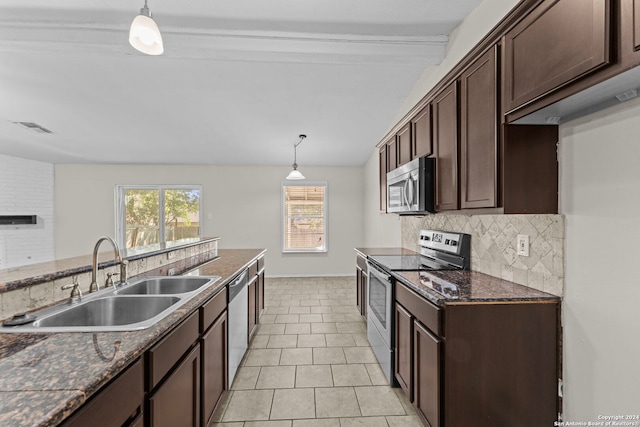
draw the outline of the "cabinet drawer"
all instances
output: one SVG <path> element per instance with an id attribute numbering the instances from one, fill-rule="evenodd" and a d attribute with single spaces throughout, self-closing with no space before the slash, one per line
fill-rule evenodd
<path id="1" fill-rule="evenodd" d="M 137 408 L 141 406 L 144 397 L 143 384 L 143 361 L 138 360 L 91 400 L 69 419 L 63 423 L 63 427 L 108 426 L 123 425 L 131 416 L 136 414 Z"/>
<path id="2" fill-rule="evenodd" d="M 213 323 L 227 308 L 227 288 L 226 286 L 200 308 L 200 332 L 204 333 Z"/>
<path id="3" fill-rule="evenodd" d="M 259 273 L 262 269 L 264 269 L 264 264 L 265 264 L 264 260 L 264 256 L 261 256 L 257 261 L 257 269 Z"/>
<path id="4" fill-rule="evenodd" d="M 199 334 L 199 317 L 198 312 L 194 312 L 191 316 L 148 351 L 149 375 L 149 390 L 153 389 L 173 367 L 198 338 Z"/>
<path id="5" fill-rule="evenodd" d="M 395 295 L 396 301 L 406 308 L 414 317 L 426 326 L 437 335 L 442 336 L 441 325 L 441 309 L 426 300 L 400 282 L 396 282 L 395 291 Z"/>

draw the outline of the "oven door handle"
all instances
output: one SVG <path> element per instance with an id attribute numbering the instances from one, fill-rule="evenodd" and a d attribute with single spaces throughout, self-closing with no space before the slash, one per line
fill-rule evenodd
<path id="1" fill-rule="evenodd" d="M 392 281 L 391 280 L 391 275 L 386 272 L 372 263 L 368 263 L 368 267 L 370 272 L 374 273 L 375 275 L 388 282 Z"/>

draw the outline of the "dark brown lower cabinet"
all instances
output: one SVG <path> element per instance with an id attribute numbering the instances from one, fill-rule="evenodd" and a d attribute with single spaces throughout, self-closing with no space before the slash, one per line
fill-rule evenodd
<path id="1" fill-rule="evenodd" d="M 367 313 L 367 292 L 368 272 L 367 268 L 366 259 L 358 254 L 356 265 L 356 304 L 358 308 L 361 315 L 366 319 Z"/>
<path id="2" fill-rule="evenodd" d="M 198 344 L 178 366 L 149 400 L 149 411 L 150 425 L 156 427 L 173 427 L 177 426 L 192 427 L 200 427 L 200 345 Z"/>
<path id="3" fill-rule="evenodd" d="M 441 340 L 432 334 L 426 327 L 416 320 L 413 321 L 413 343 L 414 371 L 413 392 L 414 406 L 418 415 L 422 420 L 427 422 L 432 427 L 440 426 L 440 389 L 441 383 L 440 378 L 441 372 L 440 355 Z"/>
<path id="4" fill-rule="evenodd" d="M 227 315 L 225 311 L 215 322 L 207 332 L 203 336 L 201 341 L 202 353 L 202 406 L 203 412 L 202 419 L 205 426 L 209 425 L 212 416 L 218 402 L 223 393 L 226 388 L 227 356 Z"/>
<path id="5" fill-rule="evenodd" d="M 256 305 L 258 313 L 257 314 L 257 318 L 258 322 L 264 311 L 265 306 L 264 303 L 264 294 L 265 276 L 264 269 L 258 274 L 257 295 L 257 300 Z"/>
<path id="6" fill-rule="evenodd" d="M 507 426 L 534 427 L 553 425 L 557 419 L 558 407 L 557 389 L 559 370 L 558 345 L 559 306 L 557 301 L 532 301 L 446 304 L 438 308 L 401 283 L 397 283 L 395 292 L 397 304 L 395 309 L 396 335 L 394 346 L 396 360 L 395 377 L 412 401 L 419 417 L 427 427 L 454 427 L 465 426 L 484 427 Z"/>
<path id="7" fill-rule="evenodd" d="M 142 411 L 142 406 L 144 398 L 144 375 L 143 362 L 138 360 L 108 385 L 61 425 L 65 427 L 84 427 L 88 426 L 103 427 L 130 426 L 142 425 L 144 419 Z"/>
<path id="8" fill-rule="evenodd" d="M 367 274 L 357 267 L 356 276 L 356 304 L 361 315 L 366 318 L 367 312 Z"/>
<path id="9" fill-rule="evenodd" d="M 395 308 L 395 334 L 396 338 L 395 353 L 395 377 L 400 386 L 409 397 L 411 402 L 413 399 L 412 381 L 413 365 L 413 319 L 410 313 L 400 305 L 396 303 Z"/>
<path id="10" fill-rule="evenodd" d="M 258 277 L 253 275 L 253 280 L 249 283 L 248 288 L 248 328 L 249 334 L 248 339 L 251 339 L 256 330 L 257 322 L 257 285 Z"/>

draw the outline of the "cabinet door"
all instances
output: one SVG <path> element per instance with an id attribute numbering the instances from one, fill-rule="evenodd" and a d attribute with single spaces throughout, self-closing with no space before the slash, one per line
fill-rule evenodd
<path id="1" fill-rule="evenodd" d="M 408 123 L 396 134 L 396 138 L 398 150 L 398 166 L 405 164 L 412 160 L 411 133 L 411 125 L 412 124 Z"/>
<path id="2" fill-rule="evenodd" d="M 217 319 L 209 330 L 203 335 L 201 344 L 202 348 L 202 396 L 203 420 L 206 426 L 210 419 L 223 392 L 226 388 L 227 366 L 226 362 L 227 354 L 227 314 L 225 312 Z"/>
<path id="3" fill-rule="evenodd" d="M 505 113 L 513 110 L 548 92 L 552 91 L 572 81 L 604 66 L 610 62 L 610 18 L 610 0 L 545 0 L 516 26 L 506 34 L 504 39 L 505 57 Z"/>
<path id="4" fill-rule="evenodd" d="M 497 191 L 498 116 L 497 93 L 497 71 L 496 62 L 497 48 L 494 47 L 474 62 L 470 68 L 463 72 L 460 79 L 461 91 L 461 154 L 461 173 L 460 198 L 461 208 L 487 208 L 496 206 Z"/>
<path id="5" fill-rule="evenodd" d="M 386 147 L 387 153 L 387 172 L 391 171 L 396 168 L 397 168 L 398 164 L 397 159 L 397 143 L 395 138 L 388 142 Z"/>
<path id="6" fill-rule="evenodd" d="M 257 324 L 256 317 L 257 311 L 256 307 L 257 299 L 257 276 L 254 276 L 253 280 L 248 286 L 248 322 L 249 340 L 253 335 Z"/>
<path id="7" fill-rule="evenodd" d="M 410 313 L 397 303 L 395 305 L 395 377 L 398 382 L 411 401 L 412 399 L 412 359 L 413 319 Z"/>
<path id="8" fill-rule="evenodd" d="M 434 150 L 436 158 L 436 201 L 435 205 L 436 211 L 454 210 L 458 209 L 458 115 L 457 82 L 453 82 L 436 97 L 433 102 Z"/>
<path id="9" fill-rule="evenodd" d="M 425 156 L 430 156 L 432 153 L 431 119 L 431 105 L 429 104 L 423 108 L 411 121 L 412 128 L 413 158 L 417 158 Z"/>
<path id="10" fill-rule="evenodd" d="M 200 427 L 200 346 L 199 344 L 188 354 L 185 359 L 167 379 L 149 400 L 150 408 L 150 427 L 173 427 L 177 426 L 190 427 Z"/>
<path id="11" fill-rule="evenodd" d="M 264 270 L 258 274 L 257 293 L 257 315 L 256 320 L 259 324 L 259 320 L 264 310 L 264 295 L 265 275 Z"/>
<path id="12" fill-rule="evenodd" d="M 367 314 L 368 302 L 367 298 L 368 298 L 367 294 L 368 288 L 368 276 L 366 271 L 361 271 L 361 285 L 362 305 L 361 314 L 366 320 Z"/>
<path id="13" fill-rule="evenodd" d="M 620 40 L 619 45 L 621 61 L 624 69 L 632 68 L 640 64 L 640 0 L 620 0 Z"/>
<path id="14" fill-rule="evenodd" d="M 386 181 L 387 165 L 386 146 L 381 148 L 379 152 L 379 205 L 381 213 L 386 213 L 386 208 L 387 188 Z"/>
<path id="15" fill-rule="evenodd" d="M 432 427 L 440 427 L 440 384 L 441 380 L 439 360 L 440 362 L 441 341 L 419 322 L 414 320 L 414 332 L 413 336 L 414 356 L 414 361 L 413 365 L 414 371 L 413 387 L 414 391 L 414 406 L 418 415 Z"/>
<path id="16" fill-rule="evenodd" d="M 640 50 L 640 0 L 633 0 L 633 43 L 634 51 Z"/>
<path id="17" fill-rule="evenodd" d="M 358 266 L 356 269 L 356 304 L 361 315 L 363 312 L 363 306 L 362 283 L 362 271 Z"/>

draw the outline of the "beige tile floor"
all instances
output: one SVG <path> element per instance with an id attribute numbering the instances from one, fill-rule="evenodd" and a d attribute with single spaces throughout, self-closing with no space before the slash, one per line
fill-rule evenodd
<path id="1" fill-rule="evenodd" d="M 332 278 L 293 278 L 267 279 L 265 285 L 265 311 L 232 387 L 223 397 L 214 417 L 217 427 L 422 427 L 410 404 L 398 388 L 390 388 L 366 339 L 366 327 L 355 305 L 355 277 Z"/>

